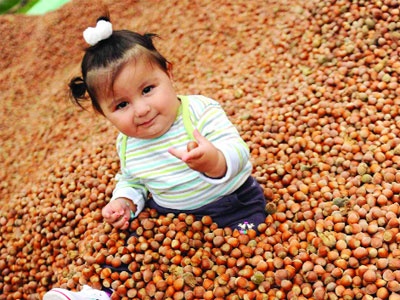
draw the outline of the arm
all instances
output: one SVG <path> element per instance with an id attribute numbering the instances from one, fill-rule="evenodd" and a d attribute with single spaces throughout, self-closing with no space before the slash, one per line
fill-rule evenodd
<path id="1" fill-rule="evenodd" d="M 116 175 L 117 184 L 113 192 L 113 195 L 110 202 L 103 208 L 102 213 L 104 220 L 117 228 L 126 229 L 129 227 L 129 221 L 136 216 L 143 210 L 145 201 L 147 197 L 147 189 L 136 180 L 130 176 L 128 170 L 124 167 L 125 155 L 125 147 L 120 147 L 123 142 L 122 134 L 117 138 L 117 149 L 120 159 L 122 167 L 121 168 L 121 173 Z"/>
<path id="2" fill-rule="evenodd" d="M 113 196 L 110 202 L 103 208 L 102 213 L 105 221 L 111 224 L 116 228 L 127 229 L 132 218 L 136 217 L 139 213 L 143 210 L 145 202 L 145 198 L 147 195 L 145 188 L 135 188 L 128 186 L 122 187 L 118 187 L 118 185 L 124 185 L 127 183 L 124 181 L 119 181 L 113 193 Z"/>
<path id="3" fill-rule="evenodd" d="M 240 136 L 237 130 L 230 121 L 221 107 L 216 103 L 207 106 L 207 108 L 203 111 L 196 124 L 198 129 L 194 131 L 194 136 L 199 146 L 192 150 L 171 148 L 170 153 L 185 162 L 191 168 L 202 173 L 202 177 L 207 181 L 214 184 L 225 182 L 237 175 L 244 167 L 249 160 L 249 150 L 246 144 Z"/>

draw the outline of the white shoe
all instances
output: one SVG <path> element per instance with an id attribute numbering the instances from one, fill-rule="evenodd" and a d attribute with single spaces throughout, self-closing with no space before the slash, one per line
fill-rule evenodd
<path id="1" fill-rule="evenodd" d="M 73 292 L 65 289 L 59 288 L 54 288 L 48 292 L 44 295 L 43 300 L 109 300 L 110 296 L 106 292 L 99 290 L 91 288 L 90 286 L 84 285 L 81 291 L 77 292 Z"/>

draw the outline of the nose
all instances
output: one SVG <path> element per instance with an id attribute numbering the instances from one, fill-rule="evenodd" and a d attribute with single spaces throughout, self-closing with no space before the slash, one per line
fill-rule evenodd
<path id="1" fill-rule="evenodd" d="M 135 116 L 139 118 L 144 116 L 150 111 L 150 107 L 148 103 L 145 102 L 147 101 L 141 100 L 137 101 L 136 100 L 134 107 L 134 112 Z"/>

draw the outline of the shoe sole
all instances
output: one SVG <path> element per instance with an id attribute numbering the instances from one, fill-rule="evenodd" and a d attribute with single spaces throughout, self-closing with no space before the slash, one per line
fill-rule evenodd
<path id="1" fill-rule="evenodd" d="M 60 291 L 55 290 L 51 290 L 44 295 L 43 300 L 72 300 L 72 299 L 62 292 Z"/>

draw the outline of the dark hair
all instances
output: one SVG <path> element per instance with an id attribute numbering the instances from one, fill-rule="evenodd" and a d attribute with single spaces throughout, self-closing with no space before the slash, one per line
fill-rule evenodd
<path id="1" fill-rule="evenodd" d="M 141 34 L 127 30 L 113 30 L 112 34 L 109 38 L 102 40 L 96 44 L 87 48 L 81 64 L 81 69 L 82 77 L 76 77 L 71 80 L 69 85 L 72 101 L 76 104 L 83 108 L 82 102 L 87 100 L 86 93 L 89 95 L 93 108 L 99 113 L 103 113 L 98 101 L 99 89 L 106 90 L 110 90 L 116 73 L 129 60 L 138 58 L 140 56 L 144 56 L 152 62 L 157 64 L 163 70 L 167 72 L 170 63 L 158 52 L 153 43 L 153 38 L 159 36 L 151 33 Z M 103 16 L 97 19 L 97 21 L 101 20 L 110 21 L 108 16 Z M 106 81 L 100 84 L 95 81 L 101 81 L 101 76 Z"/>

